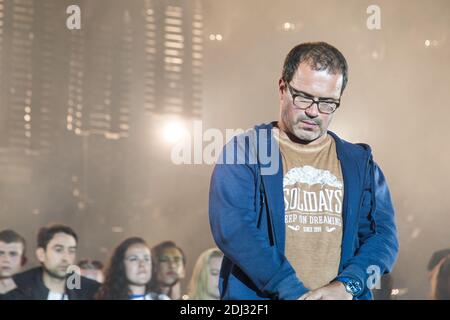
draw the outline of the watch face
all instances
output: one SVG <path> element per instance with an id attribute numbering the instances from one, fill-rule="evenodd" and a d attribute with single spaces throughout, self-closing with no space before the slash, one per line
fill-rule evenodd
<path id="1" fill-rule="evenodd" d="M 361 286 L 359 282 L 354 280 L 350 280 L 347 284 L 347 286 L 346 286 L 349 292 L 354 296 L 359 294 L 361 290 Z"/>

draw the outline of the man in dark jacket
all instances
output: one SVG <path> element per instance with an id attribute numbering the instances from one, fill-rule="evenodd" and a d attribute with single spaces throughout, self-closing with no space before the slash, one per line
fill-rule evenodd
<path id="1" fill-rule="evenodd" d="M 27 259 L 25 254 L 26 250 L 26 241 L 22 236 L 13 230 L 8 229 L 0 231 L 0 300 L 8 298 L 8 297 L 14 299 L 20 297 L 20 293 L 13 279 L 14 275 L 20 272 L 21 268 L 26 264 Z"/>
<path id="2" fill-rule="evenodd" d="M 36 256 L 41 263 L 41 267 L 35 268 L 19 274 L 15 275 L 13 279 L 17 286 L 13 296 L 6 295 L 6 299 L 52 300 L 88 300 L 93 298 L 100 285 L 98 282 L 83 277 L 77 273 L 74 267 L 76 256 L 78 238 L 75 232 L 69 227 L 62 225 L 53 225 L 53 226 L 41 228 L 38 234 Z"/>
<path id="3" fill-rule="evenodd" d="M 398 242 L 394 211 L 386 181 L 381 170 L 373 160 L 370 147 L 363 144 L 351 144 L 327 129 L 341 102 L 341 97 L 347 82 L 347 63 L 341 52 L 325 42 L 301 44 L 292 49 L 286 58 L 278 85 L 280 98 L 280 116 L 277 122 L 261 125 L 231 140 L 226 146 L 214 169 L 211 180 L 209 205 L 210 223 L 215 241 L 224 254 L 219 284 L 222 299 L 372 299 L 371 289 L 384 273 L 391 272 L 398 254 Z"/>

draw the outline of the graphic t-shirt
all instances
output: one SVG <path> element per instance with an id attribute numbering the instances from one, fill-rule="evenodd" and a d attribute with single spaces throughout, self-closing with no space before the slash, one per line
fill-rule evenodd
<path id="1" fill-rule="evenodd" d="M 337 276 L 341 254 L 342 232 L 342 209 L 344 190 L 342 172 L 337 156 L 334 138 L 327 134 L 326 138 L 318 144 L 312 145 L 305 145 L 293 142 L 289 138 L 285 133 L 277 128 L 274 128 L 274 137 L 279 143 L 282 157 L 283 169 L 283 184 L 286 234 L 285 255 L 295 270 L 298 277 L 308 289 L 314 290 L 327 284 Z"/>

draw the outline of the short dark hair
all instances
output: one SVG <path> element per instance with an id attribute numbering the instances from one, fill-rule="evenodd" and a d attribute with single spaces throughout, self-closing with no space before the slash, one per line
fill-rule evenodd
<path id="1" fill-rule="evenodd" d="M 450 254 L 450 248 L 447 248 L 434 252 L 432 255 L 428 263 L 427 268 L 428 271 L 432 271 L 439 263 L 440 261 L 448 255 Z"/>
<path id="2" fill-rule="evenodd" d="M 303 43 L 296 46 L 288 53 L 285 59 L 282 72 L 282 79 L 289 83 L 297 70 L 300 63 L 305 62 L 314 70 L 320 71 L 325 70 L 332 74 L 342 74 L 343 78 L 341 93 L 341 95 L 344 90 L 348 81 L 348 66 L 345 58 L 341 52 L 330 44 L 323 42 L 310 42 L 306 43 Z"/>
<path id="3" fill-rule="evenodd" d="M 0 241 L 1 241 L 7 244 L 14 243 L 21 243 L 23 248 L 22 255 L 22 265 L 26 264 L 27 259 L 26 256 L 26 242 L 24 238 L 19 234 L 13 230 L 9 229 L 5 229 L 5 230 L 0 231 Z"/>
<path id="4" fill-rule="evenodd" d="M 450 255 L 448 255 L 442 259 L 438 270 L 437 279 L 436 291 L 434 295 L 434 298 L 438 300 L 449 300 L 450 298 Z"/>
<path id="5" fill-rule="evenodd" d="M 55 234 L 60 233 L 64 233 L 69 235 L 75 238 L 76 242 L 78 242 L 78 237 L 74 230 L 68 226 L 56 224 L 48 227 L 43 227 L 39 230 L 37 238 L 37 247 L 39 248 L 43 248 L 45 251 L 48 244 L 53 238 Z"/>
<path id="6" fill-rule="evenodd" d="M 0 231 L 0 241 L 7 243 L 13 243 L 17 242 L 22 243 L 25 248 L 26 243 L 25 239 L 19 234 L 13 230 L 9 229 L 5 229 L 5 230 Z"/>

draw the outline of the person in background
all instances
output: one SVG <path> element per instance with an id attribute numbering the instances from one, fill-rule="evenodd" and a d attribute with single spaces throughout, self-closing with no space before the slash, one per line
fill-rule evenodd
<path id="1" fill-rule="evenodd" d="M 152 261 L 150 248 L 142 238 L 134 237 L 125 239 L 114 251 L 106 271 L 105 281 L 98 293 L 96 298 L 100 300 L 171 300 L 165 295 L 151 292 L 150 287 L 150 282 L 152 274 Z"/>
<path id="2" fill-rule="evenodd" d="M 446 248 L 446 249 L 439 250 L 433 253 L 427 265 L 428 277 L 429 282 L 433 276 L 433 275 L 437 269 L 436 267 L 438 266 L 442 259 L 443 259 L 448 255 L 450 254 L 450 248 Z"/>
<path id="3" fill-rule="evenodd" d="M 436 300 L 450 300 L 450 254 L 440 260 L 438 264 L 434 270 L 436 271 L 432 274 L 431 281 L 431 299 Z"/>
<path id="4" fill-rule="evenodd" d="M 98 282 L 86 278 L 75 273 L 70 270 L 74 265 L 77 251 L 78 237 L 74 230 L 67 226 L 63 225 L 53 225 L 48 227 L 44 227 L 39 230 L 37 238 L 37 245 L 36 256 L 39 261 L 41 266 L 16 275 L 13 278 L 16 284 L 25 297 L 25 299 L 34 300 L 89 300 L 93 298 L 100 285 Z"/>
<path id="5" fill-rule="evenodd" d="M 21 268 L 26 264 L 27 259 L 25 254 L 26 248 L 26 241 L 21 235 L 14 231 L 9 229 L 0 231 L 0 299 L 14 299 L 19 297 L 20 293 L 13 279 L 14 275 L 20 272 Z"/>
<path id="6" fill-rule="evenodd" d="M 203 252 L 199 257 L 195 265 L 189 286 L 189 290 L 188 295 L 190 300 L 220 300 L 220 294 L 218 285 L 220 269 L 223 258 L 223 254 L 218 248 L 212 248 Z"/>
<path id="7" fill-rule="evenodd" d="M 97 260 L 91 260 L 85 259 L 87 260 L 81 260 L 78 264 L 79 267 L 81 272 L 81 275 L 85 277 L 96 281 L 100 283 L 104 283 L 104 279 L 103 268 L 104 268 L 103 263 Z"/>
<path id="8" fill-rule="evenodd" d="M 436 276 L 440 265 L 440 263 L 446 256 L 450 254 L 450 248 L 446 248 L 433 252 L 433 253 L 428 263 L 427 268 L 427 274 L 428 282 L 430 286 L 429 289 L 428 298 L 432 299 L 433 294 L 434 296 L 433 289 L 433 285 L 435 285 L 434 281 L 436 280 Z"/>
<path id="9" fill-rule="evenodd" d="M 182 293 L 180 280 L 184 279 L 185 275 L 186 257 L 182 249 L 176 245 L 173 241 L 165 241 L 158 244 L 152 248 L 153 267 L 153 273 L 151 283 L 151 288 L 153 292 L 161 293 L 167 295 L 173 300 L 178 300 L 182 298 Z"/>

